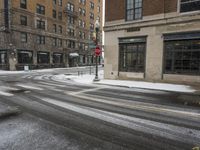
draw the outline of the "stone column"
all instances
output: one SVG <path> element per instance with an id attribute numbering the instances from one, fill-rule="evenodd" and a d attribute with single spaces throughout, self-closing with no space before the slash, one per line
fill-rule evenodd
<path id="1" fill-rule="evenodd" d="M 162 79 L 162 75 L 163 59 L 163 42 L 162 35 L 160 34 L 156 34 L 156 32 L 155 32 L 152 34 L 148 35 L 147 43 L 146 48 L 146 79 L 149 80 L 160 80 Z"/>
<path id="2" fill-rule="evenodd" d="M 16 71 L 17 60 L 17 56 L 16 52 L 12 52 L 8 54 L 9 66 L 9 70 L 12 71 Z"/>

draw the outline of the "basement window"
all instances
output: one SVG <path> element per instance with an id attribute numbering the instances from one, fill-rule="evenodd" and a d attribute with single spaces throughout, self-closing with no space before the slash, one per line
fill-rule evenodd
<path id="1" fill-rule="evenodd" d="M 180 12 L 182 13 L 186 12 L 199 11 L 200 9 L 200 0 L 180 0 Z"/>

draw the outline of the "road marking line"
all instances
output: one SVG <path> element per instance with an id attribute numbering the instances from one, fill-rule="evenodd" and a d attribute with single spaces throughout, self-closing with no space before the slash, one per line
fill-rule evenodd
<path id="1" fill-rule="evenodd" d="M 64 85 L 59 85 L 51 83 L 45 82 L 39 82 L 39 83 L 52 86 L 63 87 L 67 87 Z"/>
<path id="2" fill-rule="evenodd" d="M 74 96 L 78 94 L 89 92 L 96 91 L 101 89 L 105 89 L 101 87 L 100 88 L 96 88 L 83 90 L 76 92 L 65 93 L 73 96 Z"/>
<path id="3" fill-rule="evenodd" d="M 42 88 L 36 87 L 29 85 L 20 84 L 16 84 L 16 86 L 17 86 L 28 89 L 39 90 L 44 90 Z"/>

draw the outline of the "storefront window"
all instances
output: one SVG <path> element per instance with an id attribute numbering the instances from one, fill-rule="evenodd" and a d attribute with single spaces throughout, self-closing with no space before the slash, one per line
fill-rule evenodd
<path id="1" fill-rule="evenodd" d="M 17 53 L 18 57 L 18 63 L 23 64 L 29 64 L 33 63 L 33 52 L 32 51 L 24 50 L 18 50 L 18 55 Z"/>
<path id="2" fill-rule="evenodd" d="M 144 72 L 145 66 L 145 48 L 146 43 L 141 42 L 138 42 L 134 43 L 123 43 L 119 45 L 120 49 L 119 66 L 119 70 L 125 72 Z"/>
<path id="3" fill-rule="evenodd" d="M 49 52 L 38 52 L 37 57 L 38 64 L 49 64 L 50 60 L 49 56 Z"/>
<path id="4" fill-rule="evenodd" d="M 7 52 L 5 51 L 0 51 L 0 64 L 7 64 Z"/>
<path id="5" fill-rule="evenodd" d="M 53 56 L 53 63 L 55 64 L 59 64 L 63 63 L 63 54 L 59 53 L 54 53 Z"/>
<path id="6" fill-rule="evenodd" d="M 165 73 L 182 74 L 191 74 L 193 75 L 200 74 L 200 40 L 178 40 L 176 41 L 166 41 L 165 44 L 165 66 L 164 71 Z"/>

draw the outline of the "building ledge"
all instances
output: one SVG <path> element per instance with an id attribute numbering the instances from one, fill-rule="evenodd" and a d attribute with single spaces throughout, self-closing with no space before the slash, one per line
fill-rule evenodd
<path id="1" fill-rule="evenodd" d="M 144 20 L 140 20 L 125 22 L 125 20 L 121 20 L 109 22 L 106 22 L 104 27 L 104 31 L 106 32 L 119 30 L 123 30 L 127 29 L 131 27 L 137 27 L 137 28 L 153 26 L 165 25 L 170 24 L 185 23 L 193 21 L 200 21 L 200 12 L 196 13 L 192 13 L 179 15 L 177 13 L 165 14 L 164 16 L 164 14 L 148 17 L 142 19 Z"/>

